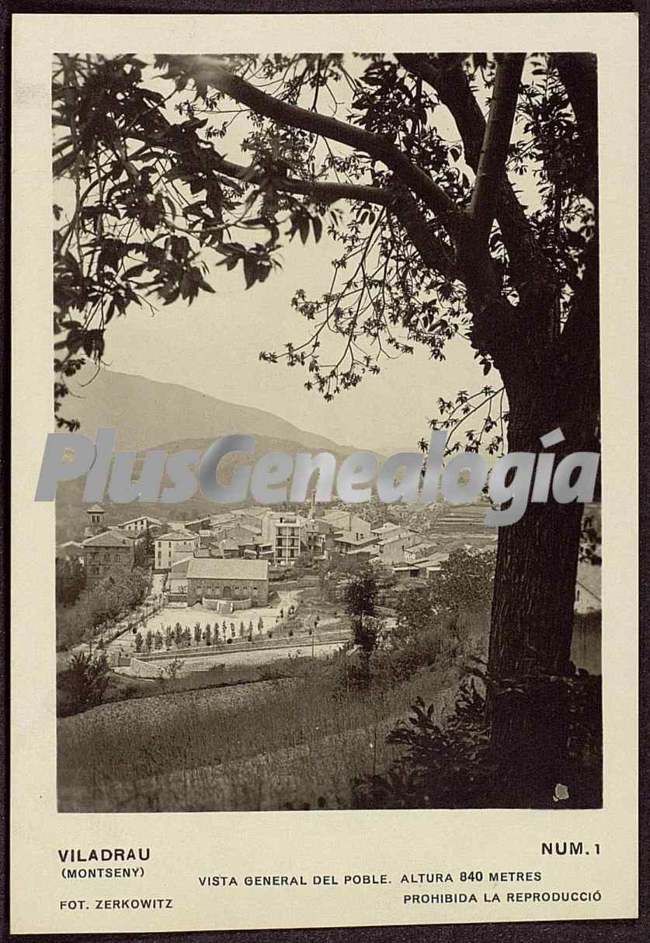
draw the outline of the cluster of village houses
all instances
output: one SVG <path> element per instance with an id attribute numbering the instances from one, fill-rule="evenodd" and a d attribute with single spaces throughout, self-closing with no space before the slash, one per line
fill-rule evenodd
<path id="1" fill-rule="evenodd" d="M 104 520 L 105 509 L 97 504 L 87 510 L 87 525 L 83 542 L 68 541 L 57 549 L 58 556 L 79 556 L 83 562 L 88 586 L 92 586 L 118 569 L 130 569 L 136 564 L 139 549 L 146 540 L 153 549 L 153 573 L 165 574 L 165 593 L 170 601 L 186 601 L 189 606 L 201 600 L 226 599 L 235 603 L 252 602 L 252 606 L 267 604 L 269 590 L 269 571 L 291 569 L 305 552 L 316 561 L 340 554 L 364 560 L 377 560 L 406 576 L 424 576 L 437 569 L 448 555 L 410 527 L 395 523 L 387 523 L 374 527 L 360 515 L 345 509 L 330 509 L 317 513 L 313 504 L 306 514 L 259 506 L 239 508 L 189 521 L 166 523 L 146 515 L 107 527 Z"/>
<path id="2" fill-rule="evenodd" d="M 153 572 L 164 576 L 164 592 L 169 603 L 192 605 L 198 602 L 224 611 L 266 605 L 269 599 L 269 574 L 293 567 L 305 553 L 315 560 L 328 560 L 334 553 L 385 564 L 399 577 L 425 577 L 438 570 L 450 552 L 410 527 L 392 521 L 374 527 L 359 514 L 346 509 L 317 510 L 313 502 L 306 514 L 260 506 L 238 508 L 188 521 L 165 523 L 145 514 L 108 527 L 104 521 L 105 510 L 99 504 L 88 509 L 85 538 L 82 542 L 68 541 L 57 549 L 58 556 L 80 556 L 86 573 L 86 585 L 91 587 L 116 571 L 134 568 L 145 540 L 153 554 Z M 600 593 L 589 586 L 578 584 L 576 601 L 581 609 L 600 608 Z M 493 546 L 497 536 L 495 531 L 484 539 L 483 546 Z M 463 519 L 456 517 L 456 526 L 462 527 Z"/>

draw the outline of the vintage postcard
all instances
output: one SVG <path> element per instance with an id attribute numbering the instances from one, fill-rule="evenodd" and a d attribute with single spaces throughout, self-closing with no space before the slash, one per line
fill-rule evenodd
<path id="1" fill-rule="evenodd" d="M 11 931 L 92 933 L 631 918 L 637 914 L 637 20 L 633 14 L 19 16 L 13 18 L 13 286 Z"/>

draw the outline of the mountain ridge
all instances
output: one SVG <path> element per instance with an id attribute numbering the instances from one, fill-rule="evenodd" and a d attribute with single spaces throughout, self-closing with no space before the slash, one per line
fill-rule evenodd
<path id="1" fill-rule="evenodd" d="M 263 454 L 280 450 L 293 455 L 301 451 L 330 451 L 340 461 L 357 449 L 304 430 L 270 412 L 227 402 L 178 384 L 168 384 L 134 375 L 105 370 L 83 389 L 92 391 L 81 398 L 74 396 L 62 415 L 80 420 L 79 434 L 94 438 L 98 428 L 114 428 L 116 432 L 116 451 L 136 451 L 139 457 L 150 449 L 162 449 L 170 455 L 182 450 L 193 449 L 203 452 L 217 439 L 225 434 L 253 435 L 257 449 L 253 455 L 226 456 L 222 464 L 226 475 L 241 461 L 253 464 Z M 136 501 L 115 505 L 105 496 L 106 524 L 115 524 L 135 516 L 146 514 L 166 521 L 189 519 L 220 511 L 226 508 L 205 497 L 199 490 L 193 498 L 176 506 Z M 57 543 L 82 537 L 85 525 L 87 505 L 83 501 L 85 475 L 77 479 L 59 484 L 56 503 Z"/>
<path id="2" fill-rule="evenodd" d="M 83 387 L 83 396 L 73 389 L 61 412 L 62 417 L 77 419 L 80 423 L 79 433 L 94 439 L 98 427 L 116 428 L 116 449 L 121 451 L 134 450 L 139 451 L 160 446 L 164 443 L 190 439 L 215 439 L 224 434 L 261 435 L 293 442 L 304 448 L 331 451 L 340 454 L 349 454 L 357 449 L 352 446 L 335 442 L 327 437 L 301 428 L 272 412 L 258 408 L 229 402 L 180 384 L 164 382 L 104 368 L 94 379 Z"/>

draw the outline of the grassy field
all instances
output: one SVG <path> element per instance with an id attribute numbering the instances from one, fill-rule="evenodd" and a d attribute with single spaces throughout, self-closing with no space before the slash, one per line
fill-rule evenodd
<path id="1" fill-rule="evenodd" d="M 384 738 L 397 720 L 406 715 L 417 695 L 434 702 L 440 715 L 451 708 L 461 665 L 448 658 L 394 686 L 374 686 L 368 693 L 345 689 L 340 682 L 340 658 L 296 668 L 296 677 L 286 677 L 287 665 L 257 667 L 259 682 L 168 693 L 110 703 L 58 721 L 59 810 L 64 811 L 174 811 L 249 810 L 296 808 L 350 808 L 350 781 L 356 776 L 384 770 L 395 754 Z"/>

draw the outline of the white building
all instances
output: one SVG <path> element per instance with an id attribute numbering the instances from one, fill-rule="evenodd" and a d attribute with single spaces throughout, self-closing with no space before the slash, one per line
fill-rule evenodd
<path id="1" fill-rule="evenodd" d="M 154 565 L 154 570 L 169 570 L 176 563 L 185 558 L 193 556 L 199 544 L 199 536 L 189 531 L 181 530 L 172 530 L 155 538 L 154 545 L 155 550 Z"/>
<path id="2" fill-rule="evenodd" d="M 406 558 L 406 552 L 408 548 L 422 542 L 422 536 L 406 528 L 398 528 L 389 532 L 388 535 L 380 539 L 378 546 L 379 557 L 384 563 L 388 564 L 403 563 Z"/>
<path id="3" fill-rule="evenodd" d="M 149 530 L 153 530 L 162 526 L 162 521 L 148 516 L 144 515 L 139 517 L 126 521 L 119 525 L 119 529 L 138 534 L 145 533 Z"/>
<path id="4" fill-rule="evenodd" d="M 268 512 L 262 520 L 262 540 L 272 544 L 274 564 L 280 566 L 293 566 L 306 543 L 306 535 L 307 519 L 296 513 L 288 512 Z"/>
<path id="5" fill-rule="evenodd" d="M 331 527 L 333 535 L 345 535 L 356 542 L 360 542 L 371 537 L 371 525 L 364 519 L 350 511 L 341 509 L 336 509 L 324 513 L 318 519 Z"/>

